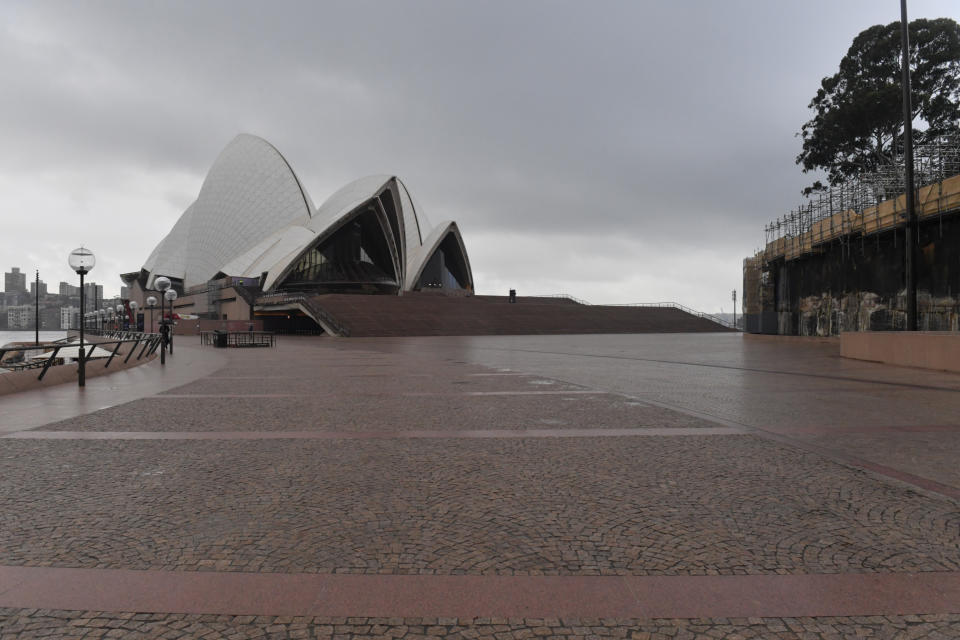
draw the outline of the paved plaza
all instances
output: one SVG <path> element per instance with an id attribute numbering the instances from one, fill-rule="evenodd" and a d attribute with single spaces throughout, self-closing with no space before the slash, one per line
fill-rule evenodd
<path id="1" fill-rule="evenodd" d="M 960 375 L 841 360 L 837 341 L 715 334 L 631 335 L 331 339 L 282 337 L 276 348 L 215 350 L 182 338 L 164 370 L 157 362 L 89 381 L 83 393 L 68 385 L 3 398 L 0 428 L 0 638 L 424 638 L 622 637 L 627 638 L 960 638 Z"/>

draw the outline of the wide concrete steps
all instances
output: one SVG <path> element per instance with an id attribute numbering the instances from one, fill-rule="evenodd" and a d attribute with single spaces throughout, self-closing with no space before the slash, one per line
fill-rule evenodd
<path id="1" fill-rule="evenodd" d="M 538 301 L 528 298 L 512 305 L 505 298 L 483 297 L 447 297 L 439 295 L 414 293 L 401 296 L 387 296 L 332 294 L 311 296 L 310 303 L 321 309 L 352 337 L 395 336 L 488 335 L 705 332 L 730 331 L 727 327 L 675 308 L 637 307 L 623 307 L 561 303 L 555 300 Z"/>

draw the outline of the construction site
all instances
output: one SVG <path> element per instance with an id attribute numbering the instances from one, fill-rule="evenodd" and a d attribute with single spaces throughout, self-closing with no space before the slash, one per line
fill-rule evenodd
<path id="1" fill-rule="evenodd" d="M 861 176 L 809 198 L 805 204 L 765 226 L 765 248 L 743 261 L 743 310 L 746 332 L 785 335 L 830 336 L 843 332 L 901 330 L 906 327 L 905 231 L 907 218 L 903 161 L 899 158 L 880 171 Z M 916 270 L 918 329 L 929 331 L 960 331 L 960 141 L 953 139 L 915 147 Z"/>

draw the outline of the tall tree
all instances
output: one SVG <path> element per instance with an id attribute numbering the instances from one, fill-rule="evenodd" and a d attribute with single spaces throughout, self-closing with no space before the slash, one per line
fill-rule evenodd
<path id="1" fill-rule="evenodd" d="M 835 74 L 822 79 L 820 88 L 808 106 L 815 116 L 804 124 L 799 134 L 803 142 L 802 151 L 795 160 L 805 171 L 822 170 L 828 174 L 829 184 L 835 185 L 856 174 L 873 171 L 892 161 L 903 130 L 900 42 L 900 21 L 884 25 L 874 25 L 857 35 Z M 925 124 L 926 128 L 916 126 L 915 139 L 919 144 L 940 136 L 960 133 L 960 25 L 948 17 L 933 20 L 919 19 L 911 22 L 909 26 L 913 118 Z M 818 181 L 806 189 L 805 193 L 826 188 Z"/>

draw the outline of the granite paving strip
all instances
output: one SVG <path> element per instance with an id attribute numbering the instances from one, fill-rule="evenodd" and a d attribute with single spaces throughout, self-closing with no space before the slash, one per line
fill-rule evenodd
<path id="1" fill-rule="evenodd" d="M 780 433 L 758 431 L 757 435 L 772 441 L 793 445 L 860 469 L 880 475 L 912 486 L 956 500 L 960 500 L 960 487 L 946 484 L 921 476 L 910 473 L 901 469 L 879 463 L 844 451 L 834 446 L 822 446 L 810 441 Z"/>
<path id="2" fill-rule="evenodd" d="M 443 638 L 462 640 L 515 640 L 546 637 L 564 639 L 628 638 L 634 640 L 712 640 L 717 638 L 799 640 L 943 640 L 960 636 L 960 615 L 893 615 L 887 616 L 707 618 L 684 619 L 662 618 L 527 618 L 359 617 L 217 615 L 18 609 L 0 609 L 0 639 L 32 640 L 43 636 L 77 640 L 82 638 L 115 637 L 135 640 L 204 638 L 208 640 L 267 638 L 273 640 L 366 638 L 420 640 Z"/>
<path id="3" fill-rule="evenodd" d="M 920 428 L 915 429 L 893 430 L 886 429 L 837 434 L 809 433 L 789 433 L 794 440 L 834 451 L 849 456 L 864 457 L 868 455 L 871 463 L 889 468 L 896 468 L 899 472 L 921 477 L 945 485 L 960 489 L 960 467 L 957 463 L 960 458 L 960 428 Z"/>
<path id="4" fill-rule="evenodd" d="M 715 428 L 569 429 L 479 430 L 439 431 L 423 430 L 391 431 L 351 431 L 347 432 L 325 431 L 211 431 L 203 432 L 163 431 L 52 431 L 32 430 L 0 435 L 0 439 L 95 440 L 252 440 L 275 439 L 323 439 L 327 440 L 354 439 L 486 438 L 504 439 L 529 438 L 574 438 L 729 435 L 749 433 L 745 430 L 722 427 Z"/>
<path id="5" fill-rule="evenodd" d="M 833 433 L 827 428 L 818 428 L 812 431 L 820 434 L 822 429 L 831 434 L 818 439 L 809 439 L 810 432 L 803 428 L 768 426 L 753 428 L 746 425 L 704 412 L 644 398 L 643 403 L 697 419 L 707 420 L 734 429 L 744 429 L 758 437 L 800 448 L 820 455 L 826 458 L 933 493 L 960 501 L 960 474 L 950 460 L 945 462 L 943 458 L 944 449 L 954 453 L 957 448 L 955 442 L 951 442 L 947 448 L 941 444 L 922 452 L 916 451 L 906 457 L 914 464 L 907 463 L 902 459 L 903 447 L 899 446 L 889 457 L 894 458 L 893 462 L 899 466 L 914 467 L 919 473 L 930 474 L 932 461 L 940 476 L 957 481 L 953 484 L 948 484 L 890 465 L 882 464 L 853 453 L 842 444 L 843 432 Z M 928 430 L 921 426 L 916 428 L 884 426 L 881 431 L 900 433 L 921 432 Z M 953 435 L 958 429 L 947 425 L 937 425 L 928 431 Z"/>
<path id="6" fill-rule="evenodd" d="M 768 430 L 796 435 L 834 436 L 844 434 L 897 434 L 920 433 L 960 433 L 960 425 L 926 425 L 922 424 L 908 425 L 844 425 L 829 425 L 792 427 L 784 429 L 778 429 L 775 425 L 764 427 Z"/>
<path id="7" fill-rule="evenodd" d="M 87 431 L 179 431 L 196 432 L 219 431 L 384 431 L 428 430 L 432 431 L 471 430 L 671 428 L 716 428 L 718 423 L 617 395 L 505 396 L 400 396 L 315 394 L 288 398 L 214 398 L 182 397 L 173 402 L 166 396 L 154 396 L 47 425 L 42 430 Z"/>
<path id="8" fill-rule="evenodd" d="M 547 378 L 527 377 L 469 377 L 458 371 L 452 371 L 446 376 L 408 376 L 402 375 L 374 376 L 377 394 L 428 393 L 509 392 L 541 393 L 545 392 L 584 391 L 584 387 Z M 365 394 L 371 391 L 369 384 L 371 376 L 346 375 L 332 371 L 325 376 L 319 377 L 271 378 L 267 377 L 256 380 L 237 380 L 218 378 L 203 378 L 188 385 L 166 391 L 163 395 L 230 395 L 283 393 L 288 394 L 314 394 L 318 392 L 330 394 Z"/>
<path id="9" fill-rule="evenodd" d="M 310 616 L 424 616 L 526 618 L 671 618 L 788 617 L 894 615 L 906 610 L 916 613 L 960 613 L 960 573 L 856 575 L 674 576 L 637 577 L 477 576 L 412 576 L 292 575 L 261 573 L 215 573 L 14 567 L 0 567 L 0 583 L 15 586 L 0 592 L 0 607 L 42 609 L 103 610 L 171 613 Z"/>
<path id="10" fill-rule="evenodd" d="M 960 509 L 955 502 L 894 485 L 812 454 L 748 435 L 691 437 L 290 440 L 0 440 L 0 565 L 253 572 L 454 575 L 706 575 L 930 572 L 960 570 Z"/>

